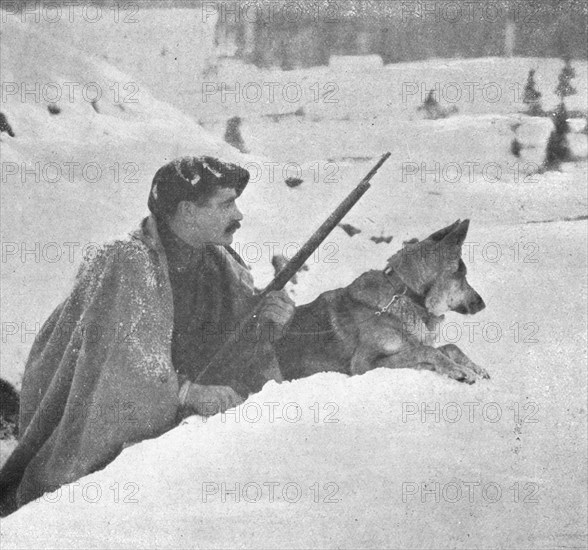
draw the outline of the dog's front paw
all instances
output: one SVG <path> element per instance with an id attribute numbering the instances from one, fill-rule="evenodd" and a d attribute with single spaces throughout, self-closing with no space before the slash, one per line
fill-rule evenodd
<path id="1" fill-rule="evenodd" d="M 467 362 L 458 363 L 462 368 L 466 370 L 471 371 L 476 379 L 480 378 L 483 379 L 490 379 L 489 373 L 482 367 L 476 364 L 472 361 L 468 359 Z"/>
<path id="2" fill-rule="evenodd" d="M 474 363 L 472 368 L 478 376 L 484 379 L 490 379 L 490 376 L 488 372 L 482 367 Z"/>
<path id="3" fill-rule="evenodd" d="M 453 362 L 456 363 L 462 367 L 470 370 L 474 372 L 476 376 L 485 379 L 489 379 L 490 377 L 489 373 L 484 368 L 479 366 L 470 359 L 456 346 L 452 344 L 447 344 L 437 349 Z"/>
<path id="4" fill-rule="evenodd" d="M 444 368 L 438 369 L 438 372 L 447 376 L 457 381 L 464 383 L 471 384 L 475 383 L 478 378 L 477 374 L 473 371 L 460 365 L 455 364 L 448 368 Z"/>

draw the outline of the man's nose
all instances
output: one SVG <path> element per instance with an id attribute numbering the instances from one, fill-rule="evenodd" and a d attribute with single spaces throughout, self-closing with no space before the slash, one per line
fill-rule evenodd
<path id="1" fill-rule="evenodd" d="M 236 221 L 240 221 L 243 220 L 244 217 L 242 213 L 238 207 L 235 207 L 235 219 Z"/>

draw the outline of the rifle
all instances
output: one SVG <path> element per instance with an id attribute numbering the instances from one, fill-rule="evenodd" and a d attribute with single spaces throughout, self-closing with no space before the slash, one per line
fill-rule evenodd
<path id="1" fill-rule="evenodd" d="M 286 284 L 298 271 L 324 240 L 365 193 L 370 187 L 370 181 L 380 168 L 392 154 L 387 151 L 376 164 L 362 180 L 329 216 L 304 245 L 288 263 L 275 277 L 269 285 L 257 296 L 259 300 L 254 308 L 240 320 L 235 331 L 236 339 L 243 333 L 245 328 L 255 319 L 263 306 L 263 298 L 270 292 L 283 289 Z M 235 338 L 230 338 L 212 358 L 196 378 L 196 383 L 211 369 L 216 369 L 226 364 L 227 354 L 236 355 L 229 350 L 235 342 Z"/>

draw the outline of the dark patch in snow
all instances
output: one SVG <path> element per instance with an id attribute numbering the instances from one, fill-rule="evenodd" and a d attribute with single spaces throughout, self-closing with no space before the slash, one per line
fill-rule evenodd
<path id="1" fill-rule="evenodd" d="M 286 185 L 287 185 L 292 188 L 298 186 L 303 183 L 303 180 L 299 178 L 293 177 L 288 177 L 285 181 Z"/>
<path id="2" fill-rule="evenodd" d="M 49 113 L 52 115 L 56 115 L 60 113 L 61 113 L 61 108 L 57 105 L 54 103 L 50 103 L 47 108 Z"/>
<path id="3" fill-rule="evenodd" d="M 359 162 L 359 163 L 371 161 L 375 158 L 371 156 L 342 156 L 344 157 L 331 158 L 327 158 L 327 162 L 331 163 L 344 162 Z"/>
<path id="4" fill-rule="evenodd" d="M 305 116 L 305 112 L 303 107 L 299 107 L 296 111 L 284 113 L 273 113 L 261 115 L 266 118 L 271 118 L 272 122 L 277 123 L 284 119 L 292 117 L 300 117 Z"/>
<path id="5" fill-rule="evenodd" d="M 352 237 L 357 234 L 361 233 L 361 230 L 357 228 L 350 224 L 342 223 L 338 224 L 338 226 L 346 232 L 346 234 Z"/>
<path id="6" fill-rule="evenodd" d="M 531 224 L 550 223 L 566 221 L 566 222 L 575 221 L 588 220 L 588 215 L 578 215 L 580 216 L 570 217 L 557 218 L 545 220 L 535 220 L 524 222 L 527 224 Z"/>
<path id="7" fill-rule="evenodd" d="M 100 111 L 98 107 L 97 100 L 95 99 L 91 101 L 91 104 L 96 113 L 100 114 Z"/>
<path id="8" fill-rule="evenodd" d="M 384 236 L 382 235 L 377 237 L 373 235 L 370 239 L 370 240 L 377 244 L 379 244 L 383 243 L 388 244 L 393 240 L 393 236 Z"/>
<path id="9" fill-rule="evenodd" d="M 0 441 L 12 437 L 18 436 L 18 421 L 20 402 L 18 393 L 14 387 L 8 382 L 0 378 Z"/>
<path id="10" fill-rule="evenodd" d="M 224 136 L 224 140 L 230 145 L 234 147 L 244 154 L 249 153 L 249 151 L 245 145 L 244 141 L 242 137 L 240 128 L 241 128 L 242 119 L 238 116 L 235 116 L 229 119 L 228 119 Z"/>
<path id="11" fill-rule="evenodd" d="M 15 137 L 15 134 L 13 130 L 4 113 L 0 112 L 0 133 L 6 132 L 11 137 Z"/>

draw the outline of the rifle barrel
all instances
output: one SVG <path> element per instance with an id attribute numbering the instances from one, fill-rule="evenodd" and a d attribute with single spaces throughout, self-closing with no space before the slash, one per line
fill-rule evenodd
<path id="1" fill-rule="evenodd" d="M 324 240 L 365 193 L 370 187 L 370 181 L 384 163 L 392 153 L 388 152 L 383 155 L 375 166 L 370 171 L 350 194 L 344 199 L 289 262 L 275 277 L 271 283 L 260 293 L 261 298 L 271 291 L 281 290 L 286 284 L 302 266 Z"/>

